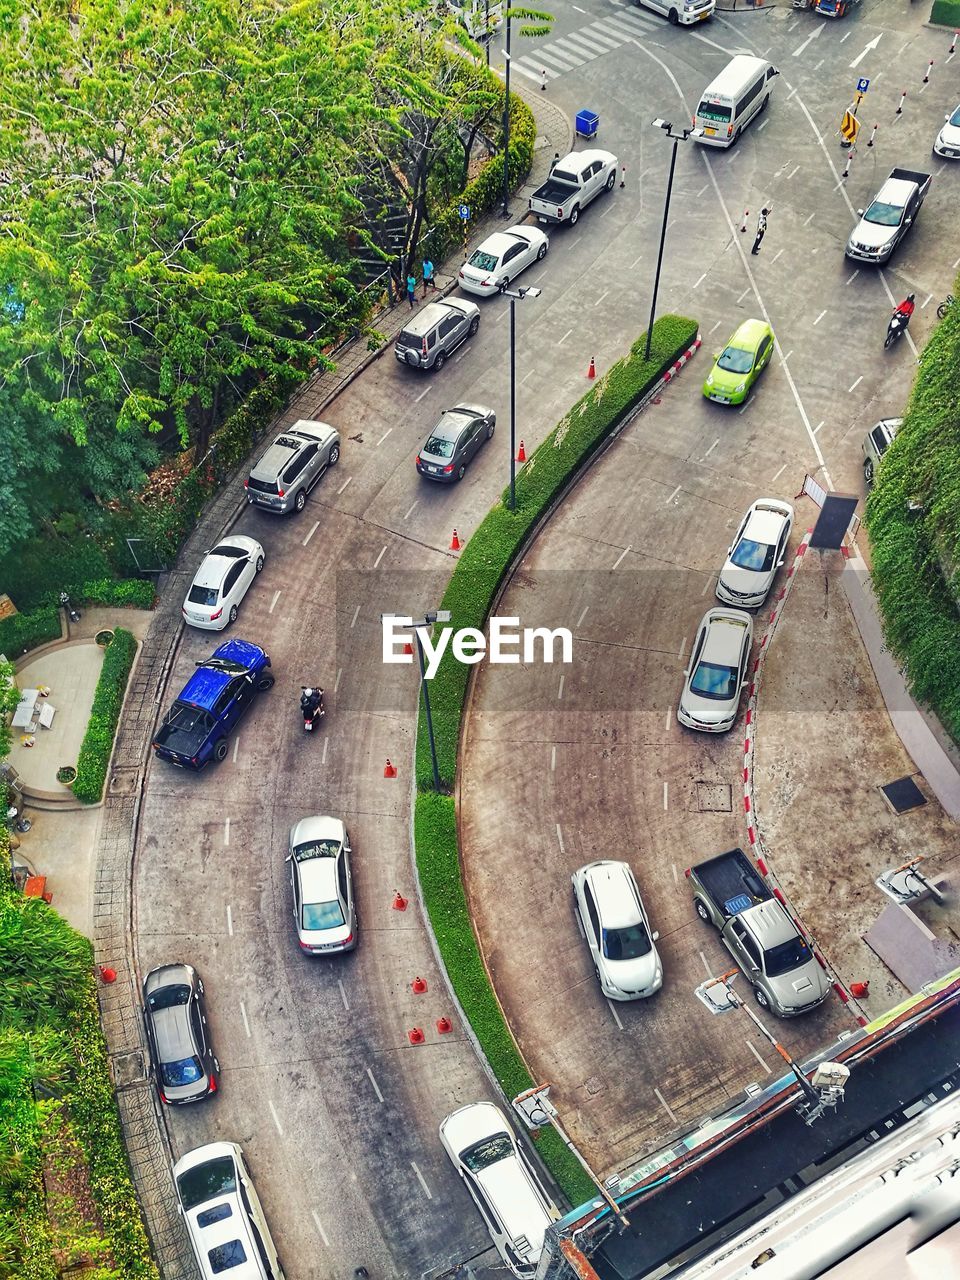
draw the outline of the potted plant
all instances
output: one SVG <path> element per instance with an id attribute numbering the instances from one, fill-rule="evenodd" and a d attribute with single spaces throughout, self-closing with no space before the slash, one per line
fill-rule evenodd
<path id="1" fill-rule="evenodd" d="M 57 780 L 63 785 L 68 788 L 72 788 L 77 776 L 77 770 L 75 766 L 69 765 L 59 767 L 57 771 Z"/>
<path id="2" fill-rule="evenodd" d="M 107 628 L 96 632 L 95 641 L 99 646 L 106 648 L 112 643 L 114 636 L 114 630 Z"/>

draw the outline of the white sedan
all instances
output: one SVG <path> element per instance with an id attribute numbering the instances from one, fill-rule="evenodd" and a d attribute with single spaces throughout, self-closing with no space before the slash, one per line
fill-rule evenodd
<path id="1" fill-rule="evenodd" d="M 182 615 L 187 624 L 201 629 L 221 630 L 236 620 L 240 604 L 254 578 L 262 570 L 265 560 L 264 548 L 255 540 L 244 535 L 233 535 L 224 538 L 216 547 L 207 553 L 198 570 L 182 606 Z"/>
<path id="2" fill-rule="evenodd" d="M 653 996 L 661 988 L 663 977 L 662 965 L 655 943 L 660 935 L 652 929 L 633 873 L 626 861 L 602 860 L 582 866 L 572 877 L 575 906 L 603 993 L 607 998 L 623 1001 Z"/>
<path id="3" fill-rule="evenodd" d="M 933 147 L 934 153 L 940 157 L 955 159 L 960 158 L 960 105 L 952 114 L 945 117 L 945 123 L 938 135 Z"/>
<path id="4" fill-rule="evenodd" d="M 506 230 L 494 232 L 478 247 L 460 269 L 458 278 L 461 287 L 468 292 L 485 296 L 497 293 L 501 285 L 507 284 L 534 262 L 544 259 L 549 247 L 549 237 L 537 227 L 517 225 Z"/>
<path id="5" fill-rule="evenodd" d="M 731 729 L 736 719 L 741 691 L 746 680 L 753 635 L 753 616 L 743 610 L 715 607 L 705 614 L 699 626 L 677 711 L 677 718 L 682 725 L 703 732 L 721 733 Z"/>
<path id="6" fill-rule="evenodd" d="M 716 586 L 716 596 L 721 602 L 744 608 L 760 607 L 771 590 L 776 573 L 783 563 L 794 515 L 792 505 L 775 499 L 765 498 L 753 503 L 745 515 L 729 549 Z"/>

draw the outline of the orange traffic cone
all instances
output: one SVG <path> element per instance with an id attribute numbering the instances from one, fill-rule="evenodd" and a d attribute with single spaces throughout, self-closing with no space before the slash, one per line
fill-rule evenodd
<path id="1" fill-rule="evenodd" d="M 405 911 L 408 904 L 408 900 L 402 896 L 399 890 L 396 890 L 394 898 L 391 905 L 394 910 Z"/>
<path id="2" fill-rule="evenodd" d="M 587 374 L 588 379 L 594 379 L 596 376 L 595 357 L 591 357 L 589 368 Z"/>
<path id="3" fill-rule="evenodd" d="M 412 1045 L 419 1045 L 424 1043 L 425 1039 L 423 1031 L 419 1027 L 415 1027 L 408 1031 L 408 1039 Z"/>
<path id="4" fill-rule="evenodd" d="M 445 1016 L 441 1016 L 436 1022 L 436 1029 L 441 1034 L 449 1033 L 452 1029 L 452 1025 L 449 1019 Z"/>
<path id="5" fill-rule="evenodd" d="M 851 994 L 856 998 L 860 999 L 868 996 L 869 980 L 861 982 L 852 982 L 850 985 Z"/>
<path id="6" fill-rule="evenodd" d="M 522 463 L 526 461 L 525 445 L 523 439 L 521 438 L 517 455 L 516 462 Z"/>
<path id="7" fill-rule="evenodd" d="M 383 774 L 384 778 L 397 778 L 397 770 L 388 757 L 386 761 Z"/>
<path id="8" fill-rule="evenodd" d="M 404 644 L 402 651 L 404 655 L 413 655 L 413 649 L 412 645 L 409 641 Z"/>
<path id="9" fill-rule="evenodd" d="M 449 550 L 458 551 L 461 549 L 462 545 L 456 528 L 453 529 L 452 537 Z"/>
<path id="10" fill-rule="evenodd" d="M 117 977 L 116 971 L 112 967 L 104 966 L 100 966 L 99 973 L 102 981 L 106 984 L 111 984 L 115 982 Z"/>
<path id="11" fill-rule="evenodd" d="M 416 976 L 411 985 L 414 993 L 419 994 L 425 993 L 428 989 L 428 984 L 421 976 Z"/>

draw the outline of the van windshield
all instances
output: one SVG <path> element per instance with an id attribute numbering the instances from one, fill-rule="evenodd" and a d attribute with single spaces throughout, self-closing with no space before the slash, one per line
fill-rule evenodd
<path id="1" fill-rule="evenodd" d="M 732 117 L 732 105 L 705 100 L 700 103 L 697 112 L 699 118 L 708 120 L 723 124 L 729 123 Z"/>

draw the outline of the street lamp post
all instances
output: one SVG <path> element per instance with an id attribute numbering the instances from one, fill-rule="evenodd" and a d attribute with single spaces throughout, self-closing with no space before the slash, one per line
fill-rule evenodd
<path id="1" fill-rule="evenodd" d="M 658 118 L 652 122 L 654 126 L 664 130 L 673 143 L 661 231 L 653 292 L 645 351 L 645 359 L 650 360 L 652 337 L 663 255 L 677 154 L 678 143 L 689 138 L 702 136 L 702 128 L 683 128 L 680 133 L 672 133 L 672 122 Z"/>
<path id="2" fill-rule="evenodd" d="M 420 686 L 422 691 L 432 766 L 434 791 L 441 791 L 441 784 L 427 682 L 425 672 L 425 660 L 419 628 L 429 626 L 436 622 L 449 622 L 451 614 L 446 610 L 433 610 L 425 613 L 423 619 L 412 621 L 420 671 Z"/>
<path id="3" fill-rule="evenodd" d="M 519 286 L 514 290 L 508 289 L 505 285 L 501 285 L 499 291 L 510 300 L 510 486 L 509 509 L 514 512 L 516 508 L 515 488 L 516 466 L 516 343 L 515 302 L 529 296 L 534 298 L 540 296 L 541 290 L 534 286 Z"/>

